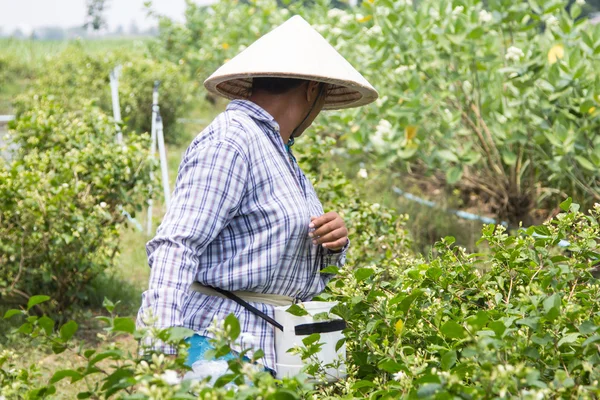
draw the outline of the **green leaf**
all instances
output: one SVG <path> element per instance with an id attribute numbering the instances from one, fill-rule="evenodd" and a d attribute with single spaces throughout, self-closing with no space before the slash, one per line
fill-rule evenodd
<path id="1" fill-rule="evenodd" d="M 457 360 L 457 355 L 456 351 L 452 350 L 447 352 L 442 356 L 441 361 L 441 365 L 442 369 L 447 371 L 454 366 Z"/>
<path id="2" fill-rule="evenodd" d="M 110 313 L 112 313 L 115 307 L 115 305 L 112 301 L 105 297 L 102 304 L 105 309 Z"/>
<path id="3" fill-rule="evenodd" d="M 240 324 L 238 320 L 234 314 L 229 314 L 225 319 L 224 323 L 224 327 L 226 332 L 228 336 L 231 341 L 235 341 L 239 336 L 241 332 Z"/>
<path id="4" fill-rule="evenodd" d="M 264 357 L 265 354 L 263 350 L 261 349 L 255 350 L 252 356 L 252 361 L 255 362 Z"/>
<path id="5" fill-rule="evenodd" d="M 320 273 L 323 274 L 334 274 L 334 275 L 339 273 L 339 268 L 335 266 L 329 266 L 320 270 Z"/>
<path id="6" fill-rule="evenodd" d="M 37 324 L 45 331 L 46 335 L 51 335 L 53 331 L 55 322 L 50 318 L 46 316 L 43 316 L 38 319 Z"/>
<path id="7" fill-rule="evenodd" d="M 304 316 L 309 314 L 304 308 L 296 304 L 291 305 L 286 311 L 287 312 L 293 315 L 300 317 L 300 316 Z"/>
<path id="8" fill-rule="evenodd" d="M 29 298 L 27 306 L 27 310 L 29 311 L 34 306 L 50 300 L 50 297 L 45 295 L 37 295 Z"/>
<path id="9" fill-rule="evenodd" d="M 586 339 L 582 344 L 582 346 L 585 347 L 600 340 L 600 335 L 596 334 Z"/>
<path id="10" fill-rule="evenodd" d="M 356 277 L 357 282 L 360 282 L 365 280 L 371 276 L 374 272 L 375 271 L 371 268 L 358 268 L 354 273 L 355 279 Z"/>
<path id="11" fill-rule="evenodd" d="M 459 161 L 458 157 L 454 153 L 449 150 L 439 150 L 437 153 L 440 158 L 446 161 L 453 162 L 457 162 Z"/>
<path id="12" fill-rule="evenodd" d="M 23 314 L 24 314 L 24 312 L 20 310 L 14 309 L 11 309 L 7 310 L 4 316 L 4 319 L 9 319 L 13 317 L 14 315 Z"/>
<path id="13" fill-rule="evenodd" d="M 598 330 L 599 327 L 596 325 L 591 321 L 585 321 L 578 327 L 579 331 L 583 334 L 589 334 L 593 333 Z"/>
<path id="14" fill-rule="evenodd" d="M 590 161 L 583 157 L 578 155 L 579 156 L 575 156 L 575 158 L 580 165 L 584 168 L 590 171 L 595 171 L 596 169 L 596 167 Z"/>
<path id="15" fill-rule="evenodd" d="M 371 381 L 367 380 L 361 380 L 356 382 L 355 382 L 352 387 L 353 390 L 357 390 L 363 388 L 368 388 L 375 387 L 375 383 Z"/>
<path id="16" fill-rule="evenodd" d="M 193 336 L 195 332 L 192 330 L 187 328 L 181 327 L 171 327 L 169 328 L 168 329 L 168 341 L 171 343 L 178 343 L 187 338 Z"/>
<path id="17" fill-rule="evenodd" d="M 297 394 L 289 390 L 285 389 L 276 389 L 278 390 L 274 393 L 270 394 L 265 397 L 265 400 L 296 400 L 299 398 Z"/>
<path id="18" fill-rule="evenodd" d="M 452 166 L 454 167 L 449 168 L 446 173 L 446 179 L 448 184 L 454 184 L 460 180 L 462 178 L 463 172 L 462 168 L 457 166 Z"/>
<path id="19" fill-rule="evenodd" d="M 560 315 L 560 311 L 561 301 L 560 296 L 556 293 L 544 299 L 543 306 L 546 313 L 546 317 L 550 320 L 554 320 Z"/>
<path id="20" fill-rule="evenodd" d="M 114 323 L 112 329 L 113 332 L 124 332 L 132 334 L 135 332 L 136 326 L 135 328 L 135 323 L 131 318 L 123 317 L 117 317 L 114 319 Z"/>
<path id="21" fill-rule="evenodd" d="M 83 378 L 83 375 L 78 372 L 74 370 L 68 369 L 64 369 L 66 370 L 60 370 L 55 373 L 50 380 L 50 383 L 53 384 L 60 381 L 65 378 L 70 377 L 71 379 L 71 383 L 75 382 Z"/>
<path id="22" fill-rule="evenodd" d="M 443 324 L 440 330 L 446 337 L 454 339 L 461 339 L 465 337 L 465 331 L 463 327 L 453 320 L 450 320 Z"/>
<path id="23" fill-rule="evenodd" d="M 559 341 L 557 345 L 559 347 L 564 344 L 568 344 L 575 343 L 577 340 L 580 334 L 578 333 L 570 333 L 565 335 L 559 340 Z"/>
<path id="24" fill-rule="evenodd" d="M 560 207 L 563 211 L 568 212 L 570 207 L 572 203 L 572 198 L 570 197 L 569 196 L 566 200 L 560 203 Z"/>
<path id="25" fill-rule="evenodd" d="M 314 333 L 302 339 L 303 344 L 308 347 L 309 346 L 320 340 L 321 336 L 319 333 Z"/>
<path id="26" fill-rule="evenodd" d="M 392 359 L 388 358 L 387 358 L 383 360 L 378 364 L 378 368 L 384 371 L 391 373 L 395 373 L 400 371 L 403 367 L 403 365 Z"/>
<path id="27" fill-rule="evenodd" d="M 517 159 L 517 155 L 513 152 L 506 149 L 502 151 L 502 158 L 505 164 L 509 165 L 511 166 L 516 164 Z"/>
<path id="28" fill-rule="evenodd" d="M 60 336 L 65 342 L 71 339 L 73 335 L 74 335 L 78 328 L 78 324 L 74 321 L 70 320 L 72 321 L 69 321 L 60 328 Z"/>
<path id="29" fill-rule="evenodd" d="M 418 389 L 417 394 L 418 398 L 425 398 L 433 396 L 434 394 L 442 388 L 441 384 L 437 383 L 427 383 L 422 386 Z"/>

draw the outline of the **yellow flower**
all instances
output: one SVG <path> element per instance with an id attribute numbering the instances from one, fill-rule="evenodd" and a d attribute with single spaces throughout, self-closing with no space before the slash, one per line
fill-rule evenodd
<path id="1" fill-rule="evenodd" d="M 230 47 L 228 43 L 223 43 L 222 46 L 222 48 L 226 50 L 230 48 L 228 47 Z"/>
<path id="2" fill-rule="evenodd" d="M 372 15 L 367 15 L 367 16 L 360 18 L 357 20 L 359 23 L 362 23 L 370 21 L 372 19 Z"/>
<path id="3" fill-rule="evenodd" d="M 556 63 L 558 59 L 562 59 L 564 56 L 564 48 L 561 44 L 557 44 L 550 49 L 548 53 L 548 60 L 550 64 L 552 64 Z"/>
<path id="4" fill-rule="evenodd" d="M 591 107 L 588 111 L 589 114 L 593 114 L 595 112 L 596 108 L 597 107 L 592 106 L 594 107 Z"/>
<path id="5" fill-rule="evenodd" d="M 373 4 L 375 0 L 368 0 L 369 3 Z"/>
<path id="6" fill-rule="evenodd" d="M 415 138 L 417 131 L 417 126 L 409 125 L 405 127 L 405 136 L 407 141 L 411 141 Z"/>
<path id="7" fill-rule="evenodd" d="M 402 333 L 404 324 L 402 320 L 400 319 L 396 322 L 395 326 L 395 330 L 397 335 L 400 335 Z"/>

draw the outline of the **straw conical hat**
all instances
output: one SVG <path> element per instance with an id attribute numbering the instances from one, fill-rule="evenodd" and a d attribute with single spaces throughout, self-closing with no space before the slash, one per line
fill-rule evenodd
<path id="1" fill-rule="evenodd" d="M 212 74 L 203 84 L 212 93 L 231 99 L 247 99 L 251 93 L 252 77 L 269 77 L 294 78 L 331 83 L 324 109 L 337 109 L 361 106 L 373 102 L 378 96 L 377 90 L 315 30 L 301 16 L 295 16 L 259 39 Z"/>

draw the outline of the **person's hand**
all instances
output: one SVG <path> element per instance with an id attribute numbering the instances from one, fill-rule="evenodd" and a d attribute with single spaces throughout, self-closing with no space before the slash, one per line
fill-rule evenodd
<path id="1" fill-rule="evenodd" d="M 342 218 L 335 212 L 329 212 L 317 217 L 313 216 L 309 225 L 310 230 L 309 235 L 313 240 L 313 244 L 317 245 L 321 245 L 325 248 L 334 251 L 340 251 L 348 242 L 348 231 Z"/>

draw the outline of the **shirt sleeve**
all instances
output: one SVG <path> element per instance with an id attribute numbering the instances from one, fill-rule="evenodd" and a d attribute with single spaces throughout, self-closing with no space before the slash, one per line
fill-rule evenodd
<path id="1" fill-rule="evenodd" d="M 137 322 L 138 328 L 150 325 L 159 328 L 182 326 L 182 308 L 190 285 L 197 276 L 198 257 L 231 220 L 239 208 L 245 191 L 248 169 L 248 165 L 241 153 L 233 143 L 224 140 L 212 143 L 203 148 L 189 150 L 180 167 L 175 190 L 168 210 L 155 236 L 146 246 L 151 273 L 149 287 L 142 295 L 142 304 L 138 314 Z M 175 354 L 175 348 L 159 344 L 155 346 L 168 354 Z"/>

